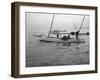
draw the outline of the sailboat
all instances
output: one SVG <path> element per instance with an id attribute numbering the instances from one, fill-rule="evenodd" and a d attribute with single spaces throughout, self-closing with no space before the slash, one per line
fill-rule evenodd
<path id="1" fill-rule="evenodd" d="M 50 37 L 50 33 L 51 35 L 53 31 L 52 32 L 53 23 L 55 16 L 55 15 L 54 13 L 52 20 L 49 32 L 48 31 L 48 36 L 46 37 L 40 37 L 42 38 L 38 40 L 41 42 L 45 42 L 56 43 L 84 43 L 85 42 L 84 39 L 81 39 L 71 38 L 67 40 L 62 40 L 61 38 L 57 37 Z M 58 34 L 57 30 L 55 34 L 58 35 L 56 34 L 61 35 L 70 34 L 66 32 L 65 33 L 59 32 Z M 79 30 L 80 31 L 82 27 L 83 21 L 84 23 L 85 16 L 84 16 Z"/>

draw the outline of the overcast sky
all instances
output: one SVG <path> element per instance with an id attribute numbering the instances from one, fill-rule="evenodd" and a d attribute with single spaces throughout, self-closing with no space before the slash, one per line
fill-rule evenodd
<path id="1" fill-rule="evenodd" d="M 50 14 L 36 13 L 26 13 L 25 18 L 26 23 L 25 21 L 26 25 L 25 23 L 26 27 L 26 31 L 29 35 L 29 33 L 33 34 L 32 33 L 34 34 L 37 33 L 41 33 L 48 34 L 50 27 L 52 19 L 54 14 Z M 74 25 L 72 24 L 75 24 L 78 31 L 78 29 L 79 29 L 82 22 L 82 20 L 84 16 L 82 15 L 69 15 L 65 14 L 67 15 L 59 14 L 55 14 L 53 23 L 52 30 L 66 30 L 68 32 L 75 31 Z M 84 22 L 82 26 L 81 32 L 84 32 L 89 31 L 90 21 L 90 16 L 85 16 L 85 18 Z"/>

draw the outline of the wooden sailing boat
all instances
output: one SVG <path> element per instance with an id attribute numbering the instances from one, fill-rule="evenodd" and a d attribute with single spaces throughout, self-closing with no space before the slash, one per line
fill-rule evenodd
<path id="1" fill-rule="evenodd" d="M 40 37 L 42 38 L 38 41 L 42 42 L 46 42 L 57 43 L 82 43 L 86 42 L 82 39 L 78 39 L 78 40 L 75 38 L 71 38 L 67 40 L 63 40 L 60 38 L 54 37 L 50 37 L 50 35 L 52 31 L 51 32 L 53 25 L 53 23 L 55 15 L 54 13 L 52 20 L 49 32 L 47 37 Z M 83 19 L 79 30 L 81 30 L 81 28 L 85 18 L 85 15 Z M 64 34 L 70 34 L 68 33 L 56 33 L 61 35 Z"/>

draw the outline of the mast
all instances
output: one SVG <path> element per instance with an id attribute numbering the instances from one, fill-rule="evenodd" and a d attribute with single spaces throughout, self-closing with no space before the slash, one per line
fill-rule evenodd
<path id="1" fill-rule="evenodd" d="M 80 26 L 79 32 L 81 30 L 85 17 L 84 15 L 81 25 Z"/>
<path id="2" fill-rule="evenodd" d="M 53 25 L 53 21 L 54 21 L 55 14 L 53 14 L 53 16 L 50 28 L 48 35 L 48 37 L 50 37 L 50 33 L 52 29 Z"/>

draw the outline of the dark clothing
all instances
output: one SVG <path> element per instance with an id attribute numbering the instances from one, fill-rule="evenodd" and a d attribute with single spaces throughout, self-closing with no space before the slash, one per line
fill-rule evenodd
<path id="1" fill-rule="evenodd" d="M 60 39 L 65 41 L 68 40 L 68 37 L 66 36 L 64 36 Z"/>
<path id="2" fill-rule="evenodd" d="M 78 41 L 79 37 L 78 39 L 79 31 L 77 31 L 76 34 L 76 38 Z"/>
<path id="3" fill-rule="evenodd" d="M 59 38 L 59 34 L 57 34 L 57 38 Z"/>
<path id="4" fill-rule="evenodd" d="M 57 34 L 57 38 L 59 38 L 59 30 L 56 31 Z"/>
<path id="5" fill-rule="evenodd" d="M 74 35 L 75 35 L 75 32 L 72 32 L 69 34 Z"/>

